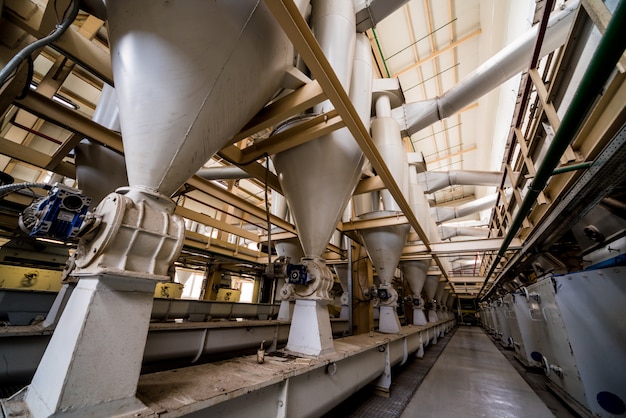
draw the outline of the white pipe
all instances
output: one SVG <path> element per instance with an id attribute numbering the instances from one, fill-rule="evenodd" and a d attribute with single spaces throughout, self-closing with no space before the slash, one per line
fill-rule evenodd
<path id="1" fill-rule="evenodd" d="M 224 166 L 220 167 L 215 167 L 203 168 L 197 171 L 196 175 L 206 180 L 222 180 L 243 179 L 252 177 L 251 175 L 242 169 L 236 166 Z"/>
<path id="2" fill-rule="evenodd" d="M 385 18 L 403 5 L 409 1 L 407 0 L 355 0 L 356 20 L 357 23 L 356 28 L 358 32 L 364 32 L 369 29 L 374 27 Z"/>
<path id="3" fill-rule="evenodd" d="M 430 207 L 422 187 L 418 181 L 418 171 L 415 165 L 411 164 L 409 167 L 409 181 L 410 185 L 409 194 L 409 200 L 411 208 L 422 228 L 431 242 L 440 242 L 441 238 L 437 229 L 437 226 L 430 212 Z"/>
<path id="4" fill-rule="evenodd" d="M 377 98 L 375 106 L 377 117 L 372 122 L 371 126 L 372 138 L 376 146 L 393 177 L 405 196 L 408 196 L 408 158 L 406 149 L 400 132 L 400 128 L 396 121 L 390 117 L 391 113 L 391 103 L 388 95 L 382 94 Z M 381 195 L 384 211 L 402 211 L 388 190 L 384 190 L 379 193 Z"/>
<path id="5" fill-rule="evenodd" d="M 346 17 L 354 11 L 353 5 L 346 1 L 318 1 L 313 4 L 310 24 L 315 37 L 344 88 L 350 85 L 352 74 L 353 60 L 355 49 L 355 35 L 353 23 Z M 314 107 L 314 113 L 323 113 L 333 109 L 332 103 L 328 100 Z M 349 50 L 344 50 L 347 45 Z"/>
<path id="6" fill-rule="evenodd" d="M 443 206 L 431 208 L 431 213 L 437 223 L 440 223 L 459 218 L 493 207 L 496 201 L 498 196 L 497 194 L 493 194 L 456 207 L 443 207 Z M 512 193 L 511 189 L 507 189 L 507 197 Z"/>
<path id="7" fill-rule="evenodd" d="M 438 98 L 406 104 L 393 110 L 393 116 L 400 124 L 407 134 L 411 135 L 436 122 L 454 114 L 529 66 L 536 41 L 538 26 L 536 25 L 481 65 L 463 80 Z M 579 5 L 579 0 L 567 2 L 564 9 L 553 13 L 548 23 L 540 53 L 541 57 L 561 46 L 567 37 L 572 23 Z"/>
<path id="8" fill-rule="evenodd" d="M 452 171 L 430 171 L 422 172 L 417 174 L 417 181 L 421 184 L 424 189 L 425 193 L 433 193 L 446 187 L 454 185 L 494 186 L 500 185 L 504 172 L 490 171 L 450 170 Z M 510 181 L 507 182 L 510 186 Z"/>
<path id="9" fill-rule="evenodd" d="M 439 226 L 438 228 L 442 240 L 448 239 L 453 237 L 462 236 L 466 236 L 481 237 L 488 238 L 489 230 L 484 228 L 458 227 Z"/>

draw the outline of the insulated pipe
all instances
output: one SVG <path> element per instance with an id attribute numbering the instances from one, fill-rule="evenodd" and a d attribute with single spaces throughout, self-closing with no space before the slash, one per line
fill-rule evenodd
<path id="1" fill-rule="evenodd" d="M 417 174 L 417 181 L 421 184 L 424 189 L 425 193 L 433 193 L 449 186 L 458 185 L 491 186 L 499 186 L 501 183 L 503 172 L 485 171 L 455 170 L 443 172 L 430 171 L 422 172 Z M 510 180 L 508 184 L 510 187 Z"/>
<path id="2" fill-rule="evenodd" d="M 462 81 L 438 98 L 407 104 L 393 110 L 393 117 L 398 120 L 403 129 L 409 136 L 434 123 L 456 113 L 526 68 L 530 62 L 536 39 L 538 26 L 534 26 L 471 73 Z M 553 12 L 547 25 L 540 55 L 541 57 L 561 46 L 565 41 L 579 5 L 579 0 L 567 2 L 563 10 Z"/>
<path id="3" fill-rule="evenodd" d="M 499 251 L 492 263 L 478 294 L 482 293 L 490 278 L 522 225 L 523 221 L 530 212 L 534 205 L 539 194 L 544 189 L 554 170 L 560 162 L 561 157 L 582 126 L 594 104 L 598 95 L 602 94 L 604 87 L 613 73 L 616 65 L 623 53 L 626 45 L 626 39 L 623 35 L 623 29 L 626 25 L 626 2 L 620 1 L 579 85 L 543 160 L 532 181 Z M 498 277 L 490 289 L 495 289 L 497 283 L 502 277 Z"/>
<path id="4" fill-rule="evenodd" d="M 497 194 L 493 194 L 456 207 L 436 207 L 431 209 L 431 212 L 437 223 L 442 223 L 453 219 L 457 219 L 483 210 L 492 208 L 496 202 L 498 196 Z M 507 195 L 510 195 L 512 191 L 507 189 Z"/>

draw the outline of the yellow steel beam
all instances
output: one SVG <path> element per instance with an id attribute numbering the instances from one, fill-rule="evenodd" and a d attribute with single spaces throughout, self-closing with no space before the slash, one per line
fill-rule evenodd
<path id="1" fill-rule="evenodd" d="M 342 119 L 336 115 L 334 110 L 279 133 L 254 145 L 249 146 L 241 151 L 241 164 L 246 164 L 254 161 L 260 158 L 264 155 L 272 155 L 289 149 L 327 134 L 344 126 Z"/>
<path id="2" fill-rule="evenodd" d="M 315 80 L 299 88 L 292 93 L 263 108 L 232 140 L 236 142 L 258 132 L 275 125 L 290 117 L 302 112 L 325 100 L 325 96 L 320 86 Z"/>

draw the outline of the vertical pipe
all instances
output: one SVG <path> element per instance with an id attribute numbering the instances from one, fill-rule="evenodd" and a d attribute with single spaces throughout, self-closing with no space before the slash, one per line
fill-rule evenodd
<path id="1" fill-rule="evenodd" d="M 347 282 L 348 284 L 348 295 L 349 299 L 348 306 L 349 315 L 348 319 L 349 335 L 353 334 L 353 295 L 353 274 L 352 251 L 352 241 L 347 235 L 344 237 L 345 241 L 345 247 L 347 252 L 348 268 Z"/>

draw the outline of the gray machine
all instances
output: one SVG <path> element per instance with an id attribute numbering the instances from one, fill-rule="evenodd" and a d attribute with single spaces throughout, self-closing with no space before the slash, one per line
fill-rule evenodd
<path id="1" fill-rule="evenodd" d="M 529 312 L 539 342 L 542 366 L 550 379 L 572 398 L 585 407 L 595 416 L 617 416 L 626 413 L 626 321 L 626 308 L 623 303 L 626 293 L 626 267 L 611 267 L 603 269 L 590 270 L 556 276 L 548 276 L 527 288 L 531 295 L 536 292 L 536 296 L 528 298 L 530 307 Z"/>

